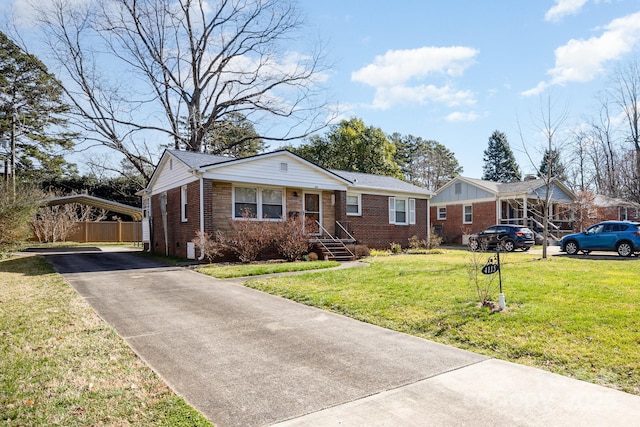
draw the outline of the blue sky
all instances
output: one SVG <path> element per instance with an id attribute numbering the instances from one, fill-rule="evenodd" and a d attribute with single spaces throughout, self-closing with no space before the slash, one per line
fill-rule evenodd
<path id="1" fill-rule="evenodd" d="M 379 127 L 386 133 L 396 132 L 437 140 L 453 151 L 464 169 L 463 175 L 478 178 L 482 175 L 482 156 L 493 130 L 505 132 L 523 173 L 535 171 L 522 146 L 525 145 L 537 165 L 544 145 L 538 130 L 541 105 L 550 98 L 556 105 L 557 115 L 566 110 L 568 115 L 564 127 L 567 131 L 598 111 L 595 95 L 611 85 L 611 73 L 615 68 L 636 58 L 640 42 L 640 2 L 633 0 L 465 1 L 397 1 L 393 3 L 347 0 L 307 0 L 300 2 L 311 25 L 326 43 L 331 58 L 335 63 L 326 84 L 343 109 L 343 117 L 359 116 L 368 125 Z"/>
<path id="2" fill-rule="evenodd" d="M 550 96 L 558 109 L 567 113 L 563 128 L 567 132 L 598 111 L 596 95 L 611 85 L 611 73 L 617 67 L 636 59 L 640 44 L 640 0 L 492 0 L 483 2 L 475 0 L 400 0 L 393 2 L 358 0 L 299 0 L 299 5 L 307 18 L 306 33 L 322 40 L 332 65 L 324 82 L 331 100 L 341 107 L 341 118 L 360 117 L 368 125 L 379 127 L 386 133 L 408 134 L 438 141 L 454 152 L 466 176 L 478 178 L 482 175 L 483 153 L 494 130 L 505 132 L 523 173 L 533 173 L 534 168 L 524 149 L 524 145 L 537 166 L 545 145 L 538 126 L 542 103 Z M 9 7 L 28 16 L 30 0 L 11 0 L 0 4 L 0 11 Z"/>

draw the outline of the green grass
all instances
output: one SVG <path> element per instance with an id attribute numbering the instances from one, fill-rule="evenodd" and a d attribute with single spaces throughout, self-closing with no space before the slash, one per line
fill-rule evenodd
<path id="1" fill-rule="evenodd" d="M 341 263 L 334 261 L 306 261 L 301 262 L 271 263 L 246 264 L 240 265 L 225 265 L 211 264 L 197 268 L 199 272 L 218 278 L 231 278 L 252 276 L 268 274 L 292 272 L 329 268 L 339 266 Z"/>
<path id="2" fill-rule="evenodd" d="M 139 359 L 113 329 L 104 323 L 77 293 L 61 279 L 42 258 L 33 256 L 0 260 L 0 420 L 8 425 L 54 425 L 75 426 L 98 425 L 173 426 L 206 426 L 211 425 L 205 418 L 172 392 L 156 374 Z"/>
<path id="3" fill-rule="evenodd" d="M 529 253 L 512 253 L 503 255 L 503 288 L 508 306 L 504 312 L 494 313 L 479 304 L 475 288 L 469 281 L 469 268 L 472 256 L 468 251 L 454 251 L 443 254 L 372 257 L 368 268 L 337 270 L 270 279 L 254 279 L 247 282 L 248 286 L 339 313 L 367 322 L 501 359 L 532 366 L 640 395 L 640 260 L 611 257 L 607 259 L 558 257 L 542 260 Z M 494 278 L 493 298 L 497 300 L 497 276 L 481 276 L 480 281 Z M 480 254 L 478 260 L 482 265 L 491 254 Z"/>

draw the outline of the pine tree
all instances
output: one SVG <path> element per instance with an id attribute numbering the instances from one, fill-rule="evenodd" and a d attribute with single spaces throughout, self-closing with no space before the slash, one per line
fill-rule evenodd
<path id="1" fill-rule="evenodd" d="M 26 53 L 2 32 L 0 32 L 0 139 L 5 140 L 14 139 L 16 147 L 16 169 L 19 175 L 37 179 L 75 171 L 75 165 L 68 163 L 65 157 L 65 151 L 72 148 L 75 135 L 65 130 L 67 122 L 63 115 L 70 109 L 63 101 L 63 95 L 60 83 L 35 56 Z"/>
<path id="2" fill-rule="evenodd" d="M 567 180 L 566 168 L 560 159 L 560 154 L 557 149 L 553 149 L 550 150 L 546 148 L 539 168 L 538 177 L 543 178 L 548 176 L 548 165 L 551 165 L 550 170 L 551 170 L 550 177 L 558 179 L 563 181 Z"/>
<path id="3" fill-rule="evenodd" d="M 518 165 L 508 143 L 506 135 L 502 132 L 495 130 L 489 139 L 488 147 L 484 152 L 483 160 L 484 162 L 482 179 L 491 181 L 507 183 L 521 180 L 521 173 Z"/>

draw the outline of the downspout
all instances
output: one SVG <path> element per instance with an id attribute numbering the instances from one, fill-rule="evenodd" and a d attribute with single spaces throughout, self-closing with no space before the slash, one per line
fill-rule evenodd
<path id="1" fill-rule="evenodd" d="M 430 209 L 430 195 L 427 199 L 427 218 L 426 216 L 427 224 L 427 241 L 430 246 L 431 242 L 431 228 Z"/>
<path id="2" fill-rule="evenodd" d="M 153 220 L 152 211 L 153 213 L 152 204 L 152 195 L 148 195 L 147 213 L 147 217 L 146 219 L 149 230 L 149 247 L 147 251 L 149 253 L 153 252 L 152 251 L 154 239 L 153 231 Z"/>
<path id="3" fill-rule="evenodd" d="M 199 217 L 201 236 L 201 252 L 199 258 L 198 256 L 198 261 L 202 261 L 205 257 L 205 253 L 202 249 L 204 246 L 204 234 L 205 230 L 204 223 L 204 181 L 201 173 L 199 178 L 200 190 L 200 206 Z"/>
<path id="4" fill-rule="evenodd" d="M 167 223 L 167 194 L 168 193 L 164 192 L 160 194 L 160 205 L 164 232 L 165 248 L 165 255 L 167 256 L 169 255 L 169 251 Z"/>

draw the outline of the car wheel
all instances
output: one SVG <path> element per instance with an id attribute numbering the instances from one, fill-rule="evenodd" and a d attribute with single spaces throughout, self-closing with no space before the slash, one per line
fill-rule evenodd
<path id="1" fill-rule="evenodd" d="M 625 241 L 623 242 L 618 243 L 617 247 L 616 247 L 618 255 L 622 257 L 628 257 L 632 255 L 633 253 L 633 249 L 632 245 L 628 242 Z"/>
<path id="2" fill-rule="evenodd" d="M 511 252 L 514 251 L 515 247 L 515 245 L 513 241 L 512 240 L 508 240 L 504 242 L 502 246 L 503 250 L 507 252 Z"/>
<path id="3" fill-rule="evenodd" d="M 474 239 L 475 240 L 470 240 L 468 244 L 471 251 L 476 251 L 479 249 L 479 245 L 478 241 Z"/>
<path id="4" fill-rule="evenodd" d="M 579 247 L 577 243 L 578 242 L 572 241 L 567 242 L 565 245 L 565 250 L 568 255 L 575 255 L 579 251 Z"/>

